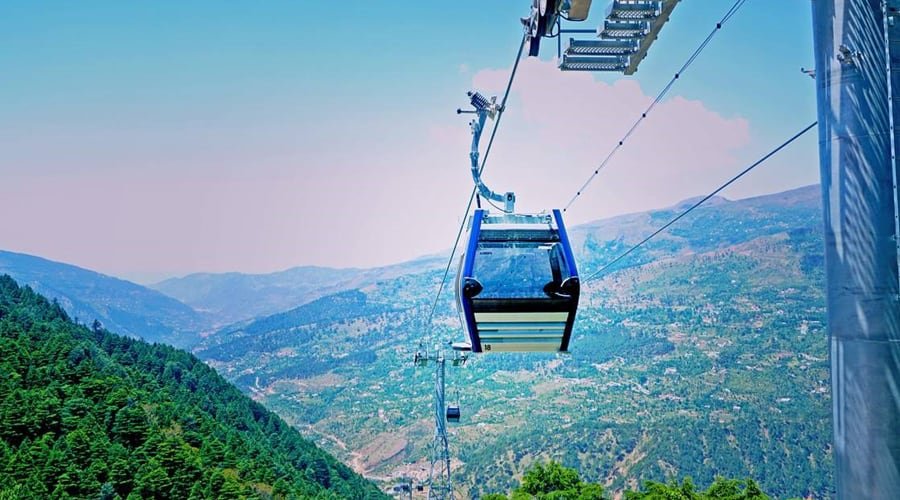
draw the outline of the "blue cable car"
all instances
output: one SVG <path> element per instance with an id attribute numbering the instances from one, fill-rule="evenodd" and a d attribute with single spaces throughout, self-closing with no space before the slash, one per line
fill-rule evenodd
<path id="1" fill-rule="evenodd" d="M 482 209 L 477 209 L 470 220 L 467 244 L 461 258 L 456 284 L 457 305 L 473 352 L 567 352 L 579 298 L 580 284 L 570 242 L 559 210 L 553 210 L 551 214 L 529 215 L 508 213 L 493 215 Z"/>
<path id="2" fill-rule="evenodd" d="M 447 407 L 446 413 L 446 417 L 447 421 L 453 423 L 457 423 L 460 421 L 461 413 L 459 406 L 451 405 Z"/>

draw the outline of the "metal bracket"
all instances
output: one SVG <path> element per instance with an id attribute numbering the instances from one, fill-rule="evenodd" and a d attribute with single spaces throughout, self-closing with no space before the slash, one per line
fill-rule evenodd
<path id="1" fill-rule="evenodd" d="M 504 110 L 496 103 L 496 96 L 489 100 L 479 93 L 471 90 L 467 94 L 475 111 L 465 111 L 457 108 L 457 114 L 468 113 L 475 113 L 478 117 L 471 121 L 472 141 L 470 153 L 470 167 L 473 180 L 480 195 L 485 198 L 505 205 L 504 211 L 510 213 L 514 211 L 515 197 L 514 192 L 498 193 L 493 191 L 484 184 L 481 178 L 481 166 L 479 162 L 479 143 L 487 118 L 493 119 Z"/>
<path id="2" fill-rule="evenodd" d="M 836 57 L 838 61 L 842 64 L 846 66 L 856 66 L 863 56 L 862 52 L 852 50 L 847 46 L 842 44 L 839 48 L 839 52 Z"/>

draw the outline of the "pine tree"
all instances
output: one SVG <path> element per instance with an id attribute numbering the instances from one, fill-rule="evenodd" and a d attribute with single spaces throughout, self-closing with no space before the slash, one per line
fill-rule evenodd
<path id="1" fill-rule="evenodd" d="M 97 500 L 117 500 L 121 498 L 116 492 L 112 484 L 107 482 L 102 484 Z"/>
<path id="2" fill-rule="evenodd" d="M 151 498 L 164 499 L 172 497 L 172 484 L 171 480 L 165 471 L 156 460 L 151 459 L 140 471 L 135 481 L 135 488 L 133 492 L 144 498 Z"/>
<path id="3" fill-rule="evenodd" d="M 310 478 L 325 488 L 329 488 L 331 483 L 331 475 L 327 463 L 323 458 L 318 457 L 308 466 L 308 473 Z"/>
<path id="4" fill-rule="evenodd" d="M 113 435 L 122 443 L 128 447 L 133 449 L 141 445 L 146 438 L 148 427 L 146 415 L 143 409 L 135 404 L 130 404 L 117 411 L 112 429 Z"/>

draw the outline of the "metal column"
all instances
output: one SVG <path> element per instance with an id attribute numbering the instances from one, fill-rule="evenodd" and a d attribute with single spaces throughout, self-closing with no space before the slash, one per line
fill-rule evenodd
<path id="1" fill-rule="evenodd" d="M 900 94 L 900 71 L 890 69 L 900 67 L 900 31 L 884 14 L 896 0 L 885 6 L 882 0 L 813 0 L 813 6 L 820 143 L 820 163 L 825 221 L 825 256 L 833 406 L 835 477 L 838 499 L 900 499 L 900 313 L 898 264 L 896 160 L 894 123 L 900 123 L 896 112 L 900 107 L 895 101 Z"/>
<path id="2" fill-rule="evenodd" d="M 429 478 L 429 499 L 452 499 L 453 495 L 448 440 L 446 429 L 446 421 L 445 384 L 446 360 L 443 351 L 439 351 L 434 360 L 436 365 L 435 372 L 435 400 L 434 405 L 435 415 L 435 433 L 432 444 L 431 464 Z"/>

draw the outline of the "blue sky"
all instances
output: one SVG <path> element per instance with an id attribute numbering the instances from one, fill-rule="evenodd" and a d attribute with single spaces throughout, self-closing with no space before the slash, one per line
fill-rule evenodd
<path id="1" fill-rule="evenodd" d="M 395 262 L 449 248 L 470 189 L 467 167 L 468 130 L 466 118 L 453 114 L 473 84 L 496 87 L 506 77 L 521 34 L 518 18 L 526 14 L 530 1 L 406 2 L 398 12 L 386 2 L 302 2 L 112 2 L 39 2 L 6 0 L 0 8 L 0 172 L 0 248 L 36 254 L 117 275 L 146 280 L 196 271 L 270 272 L 295 265 L 368 266 Z M 810 6 L 806 0 L 749 0 L 675 87 L 665 108 L 650 119 L 632 154 L 612 163 L 570 212 L 570 223 L 662 206 L 711 190 L 723 179 L 815 119 L 814 82 L 798 70 L 813 63 Z M 541 64 L 530 60 L 516 86 L 486 177 L 496 190 L 515 189 L 525 208 L 536 210 L 562 205 L 641 111 L 642 99 L 656 94 L 732 2 L 695 0 L 682 2 L 635 76 L 560 74 L 551 67 L 556 43 L 546 43 Z M 733 199 L 817 182 L 816 143 L 812 134 L 725 194 Z M 580 27 L 596 27 L 606 2 L 594 1 L 594 15 Z"/>

